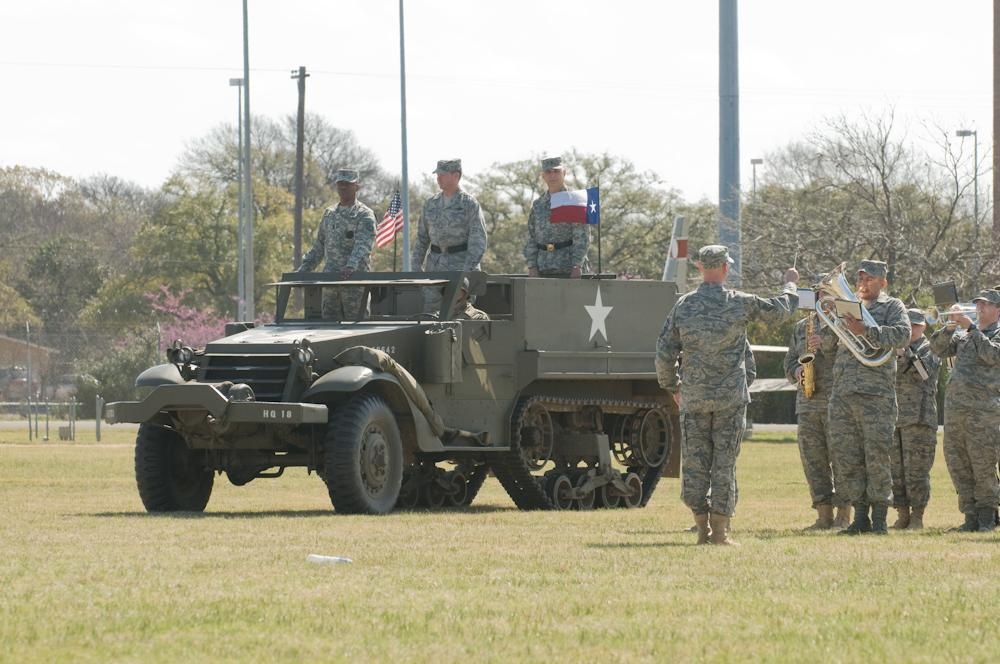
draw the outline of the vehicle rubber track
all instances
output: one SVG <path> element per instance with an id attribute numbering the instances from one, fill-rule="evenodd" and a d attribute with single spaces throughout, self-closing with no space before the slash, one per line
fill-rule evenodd
<path id="1" fill-rule="evenodd" d="M 520 435 L 525 415 L 533 404 L 540 403 L 552 410 L 570 407 L 597 406 L 610 412 L 632 412 L 645 409 L 661 408 L 661 404 L 655 403 L 619 400 L 585 399 L 573 399 L 561 397 L 549 397 L 537 395 L 520 399 L 515 407 L 511 420 L 510 450 L 493 458 L 490 464 L 498 480 L 520 510 L 540 510 L 553 509 L 554 505 L 545 490 L 545 483 L 535 476 L 521 454 Z M 655 489 L 662 471 L 663 464 L 657 467 L 632 467 L 631 470 L 638 471 L 643 483 L 643 494 L 641 505 L 645 505 Z"/>

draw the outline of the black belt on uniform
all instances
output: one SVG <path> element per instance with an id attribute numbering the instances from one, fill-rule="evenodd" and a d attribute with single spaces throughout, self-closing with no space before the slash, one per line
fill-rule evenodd
<path id="1" fill-rule="evenodd" d="M 468 247 L 468 243 L 463 243 L 463 244 L 446 247 L 442 247 L 433 244 L 429 247 L 432 253 L 442 253 L 451 254 L 466 251 Z"/>
<path id="2" fill-rule="evenodd" d="M 543 244 L 540 243 L 536 245 L 539 250 L 550 252 L 568 247 L 573 244 L 573 240 L 567 240 L 562 242 Z"/>

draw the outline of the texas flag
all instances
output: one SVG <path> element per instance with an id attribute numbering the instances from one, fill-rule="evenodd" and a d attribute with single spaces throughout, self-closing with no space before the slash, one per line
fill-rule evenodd
<path id="1" fill-rule="evenodd" d="M 559 223 L 600 224 L 600 210 L 599 187 L 592 187 L 585 190 L 575 190 L 558 192 L 551 195 L 551 210 L 550 219 L 552 223 Z"/>

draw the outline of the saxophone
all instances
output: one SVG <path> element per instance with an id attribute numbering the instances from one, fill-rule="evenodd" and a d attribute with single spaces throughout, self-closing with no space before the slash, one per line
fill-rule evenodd
<path id="1" fill-rule="evenodd" d="M 799 357 L 798 361 L 803 370 L 801 376 L 800 383 L 803 393 L 806 398 L 812 398 L 815 392 L 815 369 L 814 364 L 816 348 L 809 346 L 809 338 L 813 336 L 815 332 L 815 314 L 810 313 L 806 320 L 806 328 L 805 332 L 806 342 L 806 352 Z"/>

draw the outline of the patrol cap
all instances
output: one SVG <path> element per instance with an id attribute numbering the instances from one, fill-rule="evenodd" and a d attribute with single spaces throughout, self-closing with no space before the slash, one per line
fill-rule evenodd
<path id="1" fill-rule="evenodd" d="M 462 168 L 461 159 L 452 159 L 448 160 L 438 160 L 436 169 L 434 171 L 435 174 L 442 173 L 447 173 L 462 172 Z"/>
<path id="2" fill-rule="evenodd" d="M 907 315 L 912 326 L 917 324 L 926 326 L 927 324 L 926 316 L 922 310 L 915 308 L 911 308 L 907 310 Z"/>
<path id="3" fill-rule="evenodd" d="M 870 260 L 862 260 L 859 264 L 858 273 L 864 272 L 871 276 L 884 278 L 887 277 L 887 265 L 884 261 Z"/>
<path id="4" fill-rule="evenodd" d="M 698 260 L 704 269 L 711 269 L 721 267 L 728 262 L 730 264 L 735 262 L 729 255 L 727 247 L 720 245 L 706 245 L 701 248 L 698 253 Z"/>
<path id="5" fill-rule="evenodd" d="M 335 178 L 335 182 L 342 182 L 340 181 L 355 183 L 359 181 L 359 171 L 354 169 L 341 169 L 336 172 Z"/>
<path id="6" fill-rule="evenodd" d="M 994 289 L 984 289 L 976 297 L 972 299 L 973 303 L 980 300 L 985 301 L 1000 306 L 1000 290 Z"/>
<path id="7" fill-rule="evenodd" d="M 541 160 L 541 167 L 543 171 L 559 169 L 563 169 L 562 157 L 558 156 L 553 157 L 546 157 Z"/>

